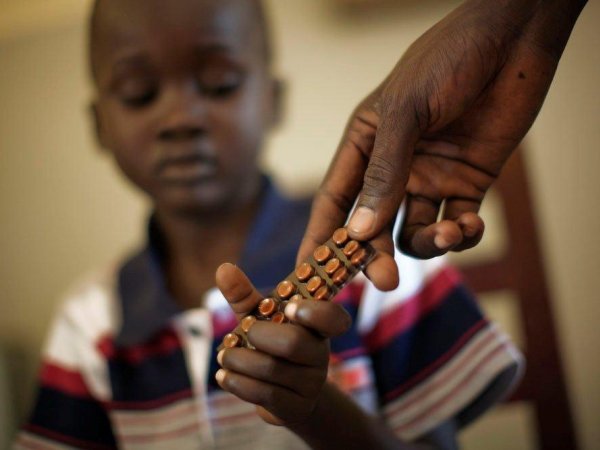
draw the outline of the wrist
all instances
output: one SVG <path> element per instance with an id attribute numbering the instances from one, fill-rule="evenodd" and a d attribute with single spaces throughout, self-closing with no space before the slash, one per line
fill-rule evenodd
<path id="1" fill-rule="evenodd" d="M 566 11 L 571 14 L 574 14 L 576 18 L 581 12 L 587 3 L 587 0 L 556 0 L 556 3 L 560 4 L 564 11 Z"/>
<path id="2" fill-rule="evenodd" d="M 551 56 L 558 60 L 561 56 L 576 22 L 587 1 L 588 0 L 540 0 L 537 5 L 532 19 L 527 28 L 527 36 L 528 40 Z"/>
<path id="3" fill-rule="evenodd" d="M 370 448 L 399 450 L 413 448 L 399 441 L 397 437 L 381 422 L 376 418 L 369 415 L 365 412 L 349 397 L 332 384 L 326 381 L 317 401 L 312 414 L 301 423 L 287 425 L 289 429 L 300 437 L 312 448 L 318 450 L 326 450 L 332 448 L 361 449 Z"/>
<path id="4" fill-rule="evenodd" d="M 527 41 L 535 48 L 541 50 L 557 60 L 561 55 L 568 40 L 575 23 L 588 0 L 466 0 L 461 6 L 464 10 L 469 11 L 479 18 L 477 26 L 485 26 L 485 34 L 490 34 L 500 42 Z"/>

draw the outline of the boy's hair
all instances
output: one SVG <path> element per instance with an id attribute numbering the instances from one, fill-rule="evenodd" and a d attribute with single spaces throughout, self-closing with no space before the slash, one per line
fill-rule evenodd
<path id="1" fill-rule="evenodd" d="M 104 16 L 107 5 L 112 1 L 122 2 L 127 0 L 94 0 L 89 21 L 88 49 L 90 74 L 95 83 L 97 79 L 96 56 L 96 51 L 99 25 Z M 255 24 L 260 31 L 261 47 L 266 64 L 270 65 L 273 59 L 273 55 L 268 18 L 262 0 L 238 0 L 246 2 L 251 6 L 250 9 Z M 213 0 L 211 1 L 219 2 L 223 0 Z"/>

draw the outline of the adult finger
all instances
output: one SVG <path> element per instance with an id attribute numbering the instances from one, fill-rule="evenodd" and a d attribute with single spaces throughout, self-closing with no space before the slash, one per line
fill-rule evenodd
<path id="1" fill-rule="evenodd" d="M 299 249 L 297 263 L 304 261 L 313 250 L 324 242 L 330 237 L 334 230 L 344 225 L 360 191 L 369 156 L 373 146 L 378 123 L 378 116 L 369 106 L 365 106 L 367 100 L 356 109 L 347 126 L 340 144 L 325 176 L 314 198 L 310 218 L 302 241 Z"/>
<path id="2" fill-rule="evenodd" d="M 466 199 L 446 199 L 443 215 L 444 219 L 455 221 L 460 228 L 463 236 L 461 243 L 455 246 L 452 251 L 462 251 L 476 246 L 482 239 L 485 228 L 485 224 L 481 217 L 477 214 L 480 207 L 480 202 L 476 200 Z"/>
<path id="3" fill-rule="evenodd" d="M 369 162 L 364 177 L 356 208 L 348 224 L 348 228 L 353 239 L 368 240 L 379 234 L 387 226 L 394 221 L 405 193 L 405 188 L 408 178 L 414 145 L 419 135 L 419 125 L 416 118 L 415 106 L 406 100 L 398 104 L 394 102 L 384 107 L 375 139 L 373 151 L 369 158 Z"/>
<path id="4" fill-rule="evenodd" d="M 225 263 L 218 267 L 215 276 L 216 284 L 230 305 L 239 320 L 253 311 L 260 301 L 264 298 L 255 288 L 241 269 L 230 263 Z"/>
<path id="5" fill-rule="evenodd" d="M 405 217 L 399 235 L 398 241 L 401 249 L 404 253 L 421 258 L 430 258 L 441 255 L 462 242 L 462 231 L 456 222 L 449 220 L 437 221 L 440 205 L 426 198 L 412 195 L 407 198 Z"/>
<path id="6" fill-rule="evenodd" d="M 377 236 L 369 242 L 377 252 L 375 259 L 368 265 L 364 271 L 365 274 L 378 290 L 389 291 L 395 289 L 399 283 L 399 276 L 398 267 L 394 258 L 395 247 L 392 237 L 393 224 L 389 224 L 391 225 L 385 229 Z"/>

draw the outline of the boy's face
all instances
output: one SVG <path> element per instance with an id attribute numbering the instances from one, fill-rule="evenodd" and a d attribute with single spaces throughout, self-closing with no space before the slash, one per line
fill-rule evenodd
<path id="1" fill-rule="evenodd" d="M 150 195 L 159 209 L 179 213 L 219 211 L 234 207 L 256 193 L 259 177 L 257 158 L 265 132 L 276 119 L 278 85 L 270 74 L 261 26 L 253 0 L 101 0 L 92 41 L 92 58 L 98 94 L 95 110 L 101 144 L 112 152 L 118 164 L 130 180 Z"/>

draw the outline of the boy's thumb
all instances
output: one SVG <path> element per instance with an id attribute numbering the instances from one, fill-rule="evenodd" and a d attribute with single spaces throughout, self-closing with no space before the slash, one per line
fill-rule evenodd
<path id="1" fill-rule="evenodd" d="M 227 301 L 239 320 L 254 310 L 263 297 L 256 289 L 241 269 L 230 263 L 224 263 L 217 269 L 215 277 L 216 284 L 219 289 Z"/>

